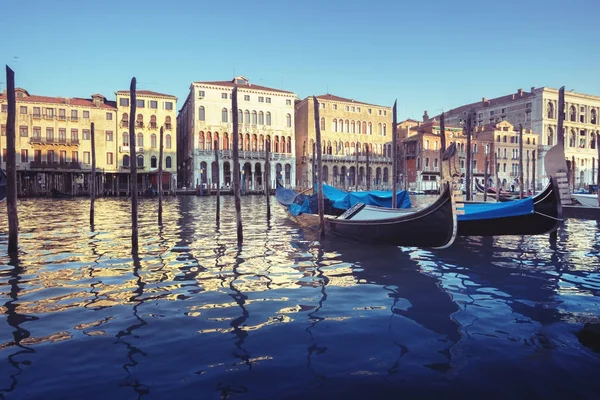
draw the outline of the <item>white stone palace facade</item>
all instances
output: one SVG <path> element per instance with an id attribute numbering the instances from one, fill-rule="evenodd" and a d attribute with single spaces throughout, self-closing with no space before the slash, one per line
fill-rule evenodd
<path id="1" fill-rule="evenodd" d="M 233 142 L 233 129 L 231 95 L 234 85 L 238 86 L 239 155 L 240 169 L 243 179 L 243 187 L 247 190 L 262 190 L 264 183 L 265 161 L 265 142 L 271 141 L 271 186 L 275 188 L 275 180 L 279 179 L 287 186 L 296 185 L 295 167 L 296 161 L 295 149 L 294 106 L 296 95 L 292 92 L 255 85 L 246 78 L 239 76 L 230 81 L 196 82 L 191 84 L 189 94 L 177 117 L 178 163 L 178 175 L 181 186 L 195 188 L 202 183 L 204 187 L 215 187 L 218 170 L 221 187 L 227 188 L 232 184 L 233 164 L 232 150 Z M 216 140 L 219 147 L 219 164 L 217 169 L 215 164 L 214 145 Z"/>

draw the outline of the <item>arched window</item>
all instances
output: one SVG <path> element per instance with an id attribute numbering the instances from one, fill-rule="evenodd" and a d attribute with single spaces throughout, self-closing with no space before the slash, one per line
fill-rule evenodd
<path id="1" fill-rule="evenodd" d="M 350 131 L 349 124 L 349 120 L 345 120 L 345 127 L 344 131 L 347 133 L 351 132 Z"/>
<path id="2" fill-rule="evenodd" d="M 266 125 L 269 126 L 271 125 L 271 114 L 272 113 L 268 112 L 266 114 Z"/>
<path id="3" fill-rule="evenodd" d="M 250 115 L 249 110 L 245 110 L 244 113 L 244 123 L 246 124 L 250 124 Z"/>
<path id="4" fill-rule="evenodd" d="M 136 127 L 143 127 L 143 116 L 142 114 L 138 114 L 137 116 L 136 123 Z"/>
<path id="5" fill-rule="evenodd" d="M 130 157 L 129 155 L 125 155 L 123 156 L 122 165 L 124 167 L 129 167 L 130 165 Z"/>
<path id="6" fill-rule="evenodd" d="M 144 167 L 144 157 L 142 155 L 138 155 L 137 158 L 137 167 L 142 168 Z"/>
<path id="7" fill-rule="evenodd" d="M 154 115 L 152 115 L 150 121 L 150 128 L 156 128 L 157 126 L 156 120 L 156 116 Z"/>
<path id="8" fill-rule="evenodd" d="M 205 108 L 204 106 L 200 106 L 198 112 L 198 117 L 200 121 L 205 121 Z"/>
<path id="9" fill-rule="evenodd" d="M 171 118 L 170 116 L 166 116 L 165 119 L 165 129 L 166 129 L 170 130 L 171 128 Z"/>
<path id="10" fill-rule="evenodd" d="M 387 127 L 385 123 L 383 125 L 383 135 L 386 136 L 387 134 L 387 129 L 386 129 Z"/>
<path id="11" fill-rule="evenodd" d="M 597 111 L 594 109 L 592 109 L 591 112 L 591 116 L 590 123 L 593 124 L 597 124 Z"/>
<path id="12" fill-rule="evenodd" d="M 425 140 L 424 149 L 427 150 L 428 150 L 430 146 L 429 145 L 430 141 L 429 143 L 429 140 Z"/>
<path id="13" fill-rule="evenodd" d="M 261 110 L 259 113 L 259 125 L 264 125 L 264 114 Z"/>
<path id="14" fill-rule="evenodd" d="M 362 134 L 363 133 L 362 126 L 361 122 L 359 121 L 357 121 L 357 132 L 358 134 Z"/>
<path id="15" fill-rule="evenodd" d="M 127 132 L 123 132 L 122 135 L 122 145 L 125 146 L 129 146 L 129 133 Z"/>
<path id="16" fill-rule="evenodd" d="M 477 144 L 475 144 L 477 143 L 473 144 L 473 154 L 477 154 Z"/>
<path id="17" fill-rule="evenodd" d="M 156 147 L 157 149 L 157 139 L 156 134 L 152 134 L 151 137 L 151 148 L 155 149 Z"/>
<path id="18" fill-rule="evenodd" d="M 287 127 L 291 127 L 292 125 L 292 121 L 291 114 L 287 114 L 286 117 L 286 125 Z"/>
<path id="19" fill-rule="evenodd" d="M 575 106 L 571 105 L 570 110 L 570 121 L 576 121 L 576 110 Z"/>
<path id="20" fill-rule="evenodd" d="M 253 125 L 257 125 L 258 122 L 257 113 L 254 109 L 252 112 L 252 123 Z"/>
<path id="21" fill-rule="evenodd" d="M 590 135 L 590 139 L 589 144 L 590 142 L 590 147 L 591 149 L 595 149 L 596 139 L 596 135 L 593 131 Z"/>
<path id="22" fill-rule="evenodd" d="M 144 145 L 143 135 L 142 133 L 138 133 L 137 135 L 136 142 L 136 146 L 143 147 Z"/>
<path id="23" fill-rule="evenodd" d="M 320 127 L 321 131 L 325 131 L 325 119 L 326 118 L 322 117 L 320 119 Z"/>
<path id="24" fill-rule="evenodd" d="M 157 160 L 156 156 L 152 156 L 151 159 L 151 168 L 157 168 Z"/>
<path id="25" fill-rule="evenodd" d="M 129 118 L 128 113 L 123 113 L 122 116 L 122 125 L 128 125 L 129 121 Z"/>
<path id="26" fill-rule="evenodd" d="M 548 102 L 547 107 L 547 116 L 550 120 L 551 119 L 555 118 L 554 102 Z"/>
<path id="27" fill-rule="evenodd" d="M 238 124 L 243 124 L 243 111 L 240 109 L 238 109 Z"/>
<path id="28" fill-rule="evenodd" d="M 171 139 L 171 135 L 169 134 L 168 133 L 165 137 L 165 148 L 167 149 L 171 149 L 172 144 Z"/>
<path id="29" fill-rule="evenodd" d="M 221 114 L 222 112 L 221 119 L 223 123 L 227 123 L 228 121 L 228 113 L 229 115 L 227 108 L 222 108 Z"/>
<path id="30" fill-rule="evenodd" d="M 332 130 L 333 132 L 337 132 L 337 119 L 333 119 L 332 122 Z"/>
<path id="31" fill-rule="evenodd" d="M 172 168 L 172 160 L 171 156 L 167 156 L 165 160 L 165 167 L 168 168 Z"/>
<path id="32" fill-rule="evenodd" d="M 205 136 L 204 132 L 200 131 L 199 133 L 198 144 L 198 149 L 200 150 L 204 150 L 205 148 Z"/>
<path id="33" fill-rule="evenodd" d="M 350 129 L 351 133 L 356 133 L 356 125 L 354 120 L 352 120 L 350 124 Z"/>

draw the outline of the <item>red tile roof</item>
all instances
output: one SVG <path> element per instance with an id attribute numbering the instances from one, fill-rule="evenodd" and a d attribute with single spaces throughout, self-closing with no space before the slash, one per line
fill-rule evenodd
<path id="1" fill-rule="evenodd" d="M 379 107 L 381 107 L 392 108 L 388 106 L 383 106 L 372 104 L 357 101 L 353 99 L 349 99 L 334 95 L 328 93 L 323 95 L 315 96 L 318 98 L 316 99 L 325 100 L 351 103 L 365 105 Z"/>
<path id="2" fill-rule="evenodd" d="M 176 98 L 176 96 L 168 94 L 165 94 L 157 92 L 146 90 L 136 90 L 136 95 L 155 96 L 160 96 L 167 97 Z M 120 90 L 115 93 L 122 94 L 128 94 L 131 92 L 128 90 Z"/>
<path id="3" fill-rule="evenodd" d="M 237 84 L 238 88 L 242 89 L 245 88 L 257 90 L 268 91 L 280 93 L 294 94 L 293 92 L 277 89 L 267 87 L 253 84 L 249 82 L 248 84 Z M 214 81 L 196 82 L 193 83 L 197 84 L 201 84 L 218 86 L 229 87 L 234 87 L 234 81 L 233 80 L 229 81 Z"/>
<path id="4" fill-rule="evenodd" d="M 60 97 L 53 97 L 45 96 L 31 95 L 24 97 L 17 97 L 16 99 L 17 103 L 41 103 L 61 105 L 70 105 L 94 108 L 97 108 L 92 99 L 74 98 L 69 99 Z M 112 101 L 107 101 L 100 104 L 98 108 L 116 109 L 116 102 Z M 0 101 L 7 101 L 7 95 L 3 94 L 0 94 Z"/>

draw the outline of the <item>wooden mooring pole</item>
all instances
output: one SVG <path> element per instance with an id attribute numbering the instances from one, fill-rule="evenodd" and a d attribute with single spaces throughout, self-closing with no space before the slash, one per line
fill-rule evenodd
<path id="1" fill-rule="evenodd" d="M 443 164 L 443 156 L 446 149 L 445 125 L 445 115 L 442 111 L 442 113 L 440 117 L 440 156 L 439 154 L 440 160 L 440 186 L 444 179 Z M 441 185 L 440 188 L 441 190 Z"/>
<path id="2" fill-rule="evenodd" d="M 499 202 L 500 188 L 499 171 L 498 154 L 494 153 L 495 164 L 494 167 L 495 171 L 496 191 L 496 202 Z"/>
<path id="3" fill-rule="evenodd" d="M 526 173 L 525 178 L 526 182 L 525 187 L 527 195 L 528 194 L 530 186 L 530 156 L 528 151 L 527 154 L 525 167 Z"/>
<path id="4" fill-rule="evenodd" d="M 240 167 L 239 162 L 239 132 L 238 109 L 238 88 L 236 84 L 233 89 L 232 94 L 232 106 L 233 128 L 233 187 L 235 208 L 237 229 L 237 237 L 238 245 L 243 244 L 243 230 L 242 226 L 241 203 Z"/>
<path id="5" fill-rule="evenodd" d="M 536 161 L 535 150 L 533 150 L 532 153 L 532 193 L 535 194 L 536 186 Z"/>
<path id="6" fill-rule="evenodd" d="M 219 154 L 218 147 L 219 149 L 219 144 L 218 140 L 214 140 L 214 145 L 215 167 L 217 172 L 216 175 L 216 223 L 219 224 L 220 218 L 220 175 L 219 158 Z"/>
<path id="7" fill-rule="evenodd" d="M 6 200 L 7 204 L 8 224 L 9 231 L 8 238 L 8 251 L 9 255 L 16 255 L 18 251 L 18 228 L 17 195 L 16 165 L 15 142 L 16 101 L 15 94 L 15 83 L 14 72 L 10 67 L 6 66 L 6 74 L 8 109 L 7 114 L 6 139 L 7 152 L 6 156 L 7 190 L 7 195 Z"/>
<path id="8" fill-rule="evenodd" d="M 267 220 L 270 220 L 271 213 L 270 206 L 271 174 L 270 175 L 271 170 L 270 159 L 270 141 L 266 139 L 265 146 L 265 171 L 264 175 L 265 185 L 265 191 L 267 207 Z"/>
<path id="9" fill-rule="evenodd" d="M 596 133 L 596 146 L 598 154 L 598 160 L 597 177 L 598 191 L 597 189 L 598 197 L 598 203 L 600 207 L 600 133 Z"/>
<path id="10" fill-rule="evenodd" d="M 520 186 L 519 194 L 519 198 L 522 199 L 523 197 L 524 175 L 523 160 L 523 128 L 522 124 L 520 124 L 519 129 L 519 188 Z"/>
<path id="11" fill-rule="evenodd" d="M 484 195 L 483 193 L 484 202 L 487 201 L 487 194 L 489 183 L 488 184 L 489 178 L 489 173 L 490 155 L 486 153 L 485 157 L 485 161 L 484 180 Z"/>
<path id="12" fill-rule="evenodd" d="M 130 167 L 131 197 L 132 233 L 132 250 L 137 253 L 138 247 L 138 196 L 137 173 L 136 141 L 135 129 L 136 101 L 136 78 L 132 77 L 130 85 L 130 117 L 129 121 Z"/>
<path id="13" fill-rule="evenodd" d="M 162 222 L 163 206 L 162 208 L 163 192 L 162 184 L 163 176 L 163 171 L 162 167 L 163 163 L 163 143 L 164 129 L 162 125 L 160 129 L 159 150 L 158 178 L 157 185 L 159 199 L 158 200 L 158 224 L 162 226 Z"/>
<path id="14" fill-rule="evenodd" d="M 325 233 L 324 224 L 324 202 L 322 186 L 322 153 L 321 132 L 320 127 L 319 104 L 317 97 L 313 95 L 315 130 L 317 145 L 317 177 L 318 193 L 317 197 L 318 203 L 319 227 L 319 233 L 320 237 L 323 237 Z M 356 176 L 358 176 L 358 169 L 356 172 Z"/>
<path id="15" fill-rule="evenodd" d="M 371 176 L 370 171 L 369 152 L 369 146 L 367 143 L 366 150 L 366 169 L 365 173 L 366 177 L 366 190 L 369 191 L 370 189 L 370 184 Z"/>
<path id="16" fill-rule="evenodd" d="M 393 118 L 392 131 L 392 208 L 396 208 L 397 204 L 397 169 L 397 155 L 398 151 L 397 146 L 397 100 L 395 100 L 392 113 Z"/>
<path id="17" fill-rule="evenodd" d="M 96 163 L 95 140 L 95 125 L 93 121 L 91 124 L 91 131 L 90 135 L 91 143 L 91 156 L 92 162 L 91 166 L 92 170 L 91 175 L 92 183 L 90 186 L 90 196 L 91 200 L 90 209 L 90 225 L 93 231 L 94 221 L 94 211 L 96 192 Z"/>
<path id="18" fill-rule="evenodd" d="M 471 194 L 472 182 L 472 154 L 471 144 L 472 128 L 472 111 L 469 111 L 467 118 L 466 137 L 466 172 L 465 176 L 466 192 L 466 200 L 468 201 L 472 200 L 472 192 Z"/>

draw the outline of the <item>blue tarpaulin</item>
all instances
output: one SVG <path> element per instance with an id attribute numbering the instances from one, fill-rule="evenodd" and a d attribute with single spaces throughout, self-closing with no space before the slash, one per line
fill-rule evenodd
<path id="1" fill-rule="evenodd" d="M 530 197 L 519 200 L 505 202 L 487 203 L 465 203 L 464 209 L 465 211 L 464 215 L 457 215 L 457 220 L 460 221 L 475 220 L 508 217 L 531 214 L 534 212 L 534 206 L 532 198 Z"/>
<path id="2" fill-rule="evenodd" d="M 334 207 L 341 209 L 346 210 L 358 203 L 363 203 L 368 205 L 391 208 L 392 206 L 392 191 L 380 191 L 376 190 L 370 191 L 346 192 L 331 186 L 323 184 L 323 193 L 325 197 L 332 201 Z M 400 190 L 401 191 L 397 191 L 397 197 L 396 208 L 411 208 L 411 202 L 408 192 Z"/>

